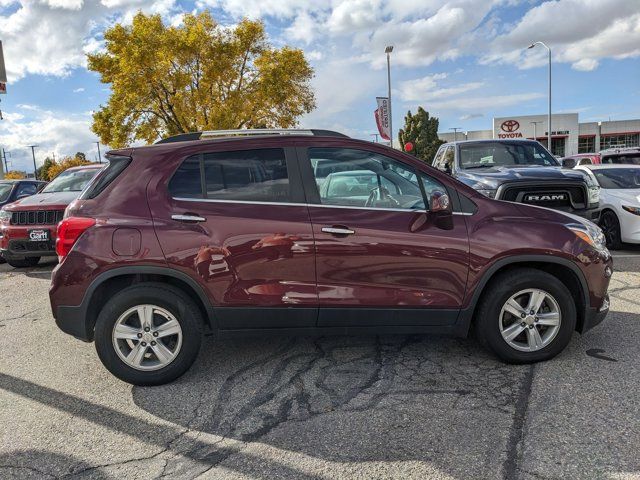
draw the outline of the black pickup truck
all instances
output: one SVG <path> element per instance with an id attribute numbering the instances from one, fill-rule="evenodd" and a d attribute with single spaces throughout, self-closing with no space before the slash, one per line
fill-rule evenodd
<path id="1" fill-rule="evenodd" d="M 594 180 L 577 170 L 563 169 L 558 161 L 538 141 L 528 140 L 469 140 L 442 144 L 433 161 L 433 167 L 446 172 L 487 196 L 498 199 L 552 208 L 581 216 L 595 222 L 599 219 L 599 187 Z"/>

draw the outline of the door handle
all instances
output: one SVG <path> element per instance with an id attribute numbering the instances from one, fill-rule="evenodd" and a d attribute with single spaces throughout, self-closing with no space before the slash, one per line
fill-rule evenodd
<path id="1" fill-rule="evenodd" d="M 175 214 L 177 215 L 172 215 L 171 218 L 178 221 L 190 223 L 205 222 L 206 218 L 195 215 L 189 214 Z"/>
<path id="2" fill-rule="evenodd" d="M 325 233 L 328 233 L 336 235 L 350 235 L 355 234 L 355 231 L 351 229 L 344 227 L 333 226 L 331 227 L 322 227 L 321 231 Z"/>

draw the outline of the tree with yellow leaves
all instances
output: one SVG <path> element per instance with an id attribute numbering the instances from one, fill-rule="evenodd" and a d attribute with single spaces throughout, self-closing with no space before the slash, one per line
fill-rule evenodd
<path id="1" fill-rule="evenodd" d="M 43 180 L 51 181 L 58 175 L 64 171 L 72 167 L 87 165 L 92 164 L 84 158 L 79 156 L 73 157 L 65 157 L 61 160 L 54 163 L 49 166 L 46 171 L 47 178 L 43 178 Z"/>
<path id="2" fill-rule="evenodd" d="M 310 84 L 313 72 L 301 50 L 287 47 L 276 49 L 267 41 L 264 25 L 260 22 L 245 19 L 233 27 L 223 27 L 217 24 L 208 11 L 197 14 L 185 14 L 181 26 L 166 26 L 159 15 L 136 14 L 130 26 L 117 24 L 104 33 L 106 51 L 88 55 L 89 69 L 99 73 L 102 82 L 111 86 L 111 94 L 107 104 L 94 113 L 92 129 L 100 138 L 101 142 L 115 148 L 126 146 L 138 139 L 150 143 L 161 137 L 200 130 L 277 127 L 288 128 L 296 125 L 299 117 L 315 108 L 315 100 Z"/>
<path id="3" fill-rule="evenodd" d="M 11 171 L 5 172 L 4 179 L 9 180 L 15 180 L 22 179 L 26 178 L 24 172 L 16 171 L 15 170 Z"/>

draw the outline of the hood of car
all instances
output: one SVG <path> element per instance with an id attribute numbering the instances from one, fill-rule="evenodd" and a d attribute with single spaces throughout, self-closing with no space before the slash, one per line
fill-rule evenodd
<path id="1" fill-rule="evenodd" d="M 559 167 L 525 166 L 500 166 L 458 171 L 456 177 L 474 188 L 498 188 L 502 183 L 518 181 L 584 181 L 585 176 L 581 171 L 566 169 Z"/>
<path id="2" fill-rule="evenodd" d="M 7 211 L 8 210 L 14 211 L 23 209 L 27 210 L 53 208 L 64 208 L 79 196 L 81 192 L 54 192 L 50 193 L 41 193 L 26 197 L 6 206 Z"/>
<path id="3" fill-rule="evenodd" d="M 601 196 L 604 196 L 624 202 L 630 206 L 636 206 L 640 205 L 640 189 L 602 189 L 601 192 Z"/>

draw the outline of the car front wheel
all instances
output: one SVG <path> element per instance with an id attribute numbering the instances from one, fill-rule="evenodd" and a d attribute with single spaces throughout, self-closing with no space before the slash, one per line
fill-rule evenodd
<path id="1" fill-rule="evenodd" d="M 562 351 L 569 343 L 576 324 L 576 309 L 574 301 L 567 287 L 553 275 L 534 269 L 517 269 L 498 276 L 488 285 L 476 315 L 475 326 L 480 341 L 498 355 L 502 360 L 512 363 L 530 363 L 550 359 Z"/>
<path id="2" fill-rule="evenodd" d="M 607 248 L 614 250 L 622 248 L 620 223 L 618 217 L 613 211 L 607 210 L 602 214 L 600 224 L 601 227 L 605 236 Z"/>
<path id="3" fill-rule="evenodd" d="M 147 386 L 164 384 L 173 381 L 184 373 L 195 361 L 200 347 L 201 339 L 202 314 L 190 297 L 180 290 L 172 286 L 158 283 L 145 283 L 129 287 L 116 294 L 104 306 L 97 319 L 95 331 L 96 350 L 101 361 L 110 372 L 123 381 L 136 385 Z"/>

